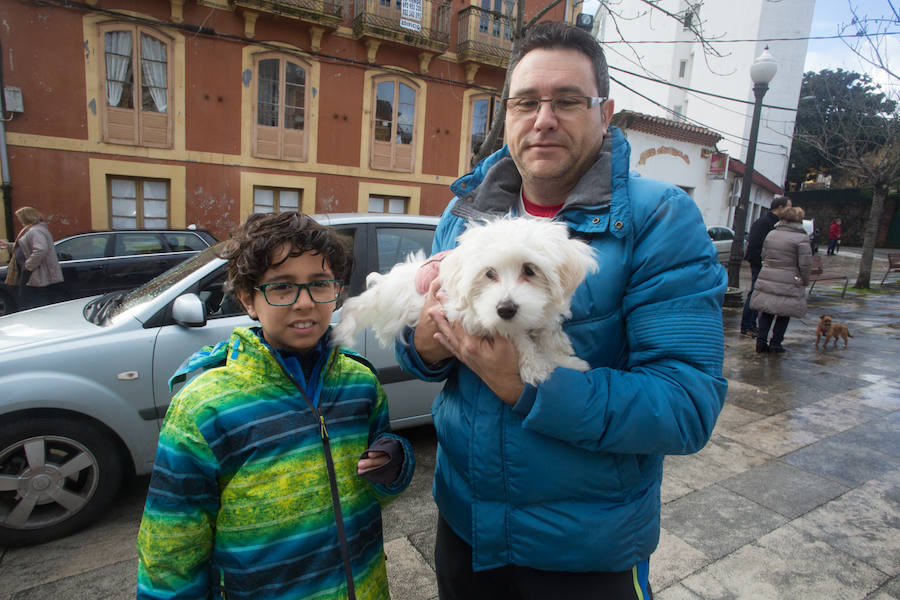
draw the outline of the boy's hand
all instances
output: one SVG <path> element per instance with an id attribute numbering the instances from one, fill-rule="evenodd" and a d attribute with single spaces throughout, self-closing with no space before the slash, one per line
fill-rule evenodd
<path id="1" fill-rule="evenodd" d="M 367 457 L 359 460 L 357 466 L 357 474 L 359 475 L 382 466 L 390 461 L 390 457 L 386 452 L 380 451 L 370 451 L 367 452 Z"/>

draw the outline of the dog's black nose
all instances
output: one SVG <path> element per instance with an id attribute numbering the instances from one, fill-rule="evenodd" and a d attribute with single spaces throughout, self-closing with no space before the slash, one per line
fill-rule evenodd
<path id="1" fill-rule="evenodd" d="M 510 320 L 516 315 L 518 308 L 517 304 L 511 301 L 507 300 L 498 304 L 497 309 L 497 313 L 502 319 L 506 320 Z"/>

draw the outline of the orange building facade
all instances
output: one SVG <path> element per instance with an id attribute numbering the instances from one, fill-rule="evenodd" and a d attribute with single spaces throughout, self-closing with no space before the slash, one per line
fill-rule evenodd
<path id="1" fill-rule="evenodd" d="M 485 134 L 503 83 L 510 45 L 509 23 L 500 12 L 502 0 L 132 0 L 88 0 L 84 2 L 0 0 L 5 25 L 1 30 L 3 87 L 14 88 L 22 103 L 4 113 L 11 203 L 0 212 L 0 237 L 8 237 L 10 213 L 21 206 L 34 206 L 46 215 L 55 238 L 88 230 L 199 226 L 223 238 L 252 212 L 298 208 L 306 212 L 396 212 L 439 215 L 450 199 L 449 184 L 468 169 L 473 147 Z M 572 0 L 565 0 L 541 18 L 573 21 Z M 530 2 L 526 17 L 547 5 Z"/>

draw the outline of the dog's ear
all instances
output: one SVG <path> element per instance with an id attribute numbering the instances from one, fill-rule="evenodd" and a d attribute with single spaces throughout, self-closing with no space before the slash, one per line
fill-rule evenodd
<path id="1" fill-rule="evenodd" d="M 442 289 L 453 303 L 456 310 L 464 310 L 468 305 L 468 293 L 463 289 L 464 271 L 464 251 L 458 247 L 453 251 L 448 253 L 441 262 L 438 278 Z"/>
<path id="2" fill-rule="evenodd" d="M 552 250 L 560 253 L 557 271 L 561 288 L 565 296 L 570 296 L 584 279 L 589 272 L 595 272 L 599 269 L 592 250 L 588 244 L 576 239 L 567 239 L 565 243 Z"/>

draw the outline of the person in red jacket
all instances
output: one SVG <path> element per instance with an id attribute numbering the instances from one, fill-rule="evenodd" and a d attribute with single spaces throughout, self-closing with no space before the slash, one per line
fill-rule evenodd
<path id="1" fill-rule="evenodd" d="M 837 253 L 837 251 L 841 236 L 841 224 L 842 222 L 840 218 L 836 218 L 832 220 L 829 229 L 829 241 L 827 251 L 827 255 L 833 255 Z"/>

